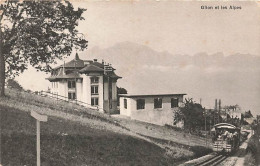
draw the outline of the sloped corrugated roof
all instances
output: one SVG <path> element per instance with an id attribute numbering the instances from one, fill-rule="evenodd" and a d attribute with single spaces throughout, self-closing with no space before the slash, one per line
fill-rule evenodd
<path id="1" fill-rule="evenodd" d="M 60 79 L 65 78 L 81 78 L 79 73 L 83 73 L 98 72 L 104 72 L 104 68 L 105 64 L 103 62 L 101 63 L 97 62 L 97 61 L 95 58 L 94 61 L 90 60 L 81 60 L 76 52 L 75 58 L 72 60 L 68 62 L 63 65 L 57 66 L 59 67 L 54 68 L 54 73 L 51 77 L 45 78 L 51 81 L 52 80 Z M 115 69 L 111 67 L 112 69 L 112 71 L 110 75 L 110 78 L 122 78 L 114 73 L 114 71 Z M 69 70 L 74 70 L 74 69 L 76 70 L 71 73 L 63 73 L 65 72 L 60 68 L 65 68 L 65 70 L 66 72 Z M 58 74 L 54 74 L 58 72 Z"/>
<path id="2" fill-rule="evenodd" d="M 112 73 L 110 76 L 112 78 L 123 78 L 117 75 L 113 72 Z"/>
<path id="3" fill-rule="evenodd" d="M 79 70 L 79 73 L 94 72 L 104 72 L 104 69 L 101 68 L 97 66 L 92 63 L 90 64 L 89 64 L 85 67 L 83 69 Z"/>
<path id="4" fill-rule="evenodd" d="M 57 69 L 60 68 L 64 66 L 66 68 L 80 68 L 84 67 L 84 61 L 79 59 L 80 60 L 76 60 L 74 59 L 70 61 L 66 63 L 65 62 L 65 66 L 63 65 L 61 65 L 53 69 Z"/>
<path id="5" fill-rule="evenodd" d="M 80 76 L 76 71 L 72 71 L 74 72 L 67 74 L 63 74 L 63 72 L 59 72 L 59 74 L 58 75 L 54 75 L 47 78 L 46 79 L 50 81 L 53 81 L 58 79 L 62 79 L 77 78 L 83 78 L 81 77 Z"/>

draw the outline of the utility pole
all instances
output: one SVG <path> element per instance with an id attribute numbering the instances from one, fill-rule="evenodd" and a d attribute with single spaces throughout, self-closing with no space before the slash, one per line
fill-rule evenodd
<path id="1" fill-rule="evenodd" d="M 217 111 L 217 99 L 215 99 L 215 103 L 214 114 L 214 125 L 219 122 L 216 121 L 216 119 L 217 119 L 215 115 L 218 114 Z"/>
<path id="2" fill-rule="evenodd" d="M 206 120 L 207 114 L 207 112 L 205 108 L 204 109 L 204 110 L 203 114 L 205 118 L 205 123 L 204 121 L 205 125 L 205 141 L 207 147 L 207 133 L 206 122 L 207 118 Z"/>
<path id="3" fill-rule="evenodd" d="M 218 112 L 218 123 L 220 123 L 220 119 L 221 111 L 221 99 L 219 99 L 219 104 L 218 102 L 219 106 L 218 109 L 219 107 Z"/>

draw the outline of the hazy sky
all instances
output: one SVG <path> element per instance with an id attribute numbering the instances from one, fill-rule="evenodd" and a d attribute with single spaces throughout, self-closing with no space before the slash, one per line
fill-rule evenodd
<path id="1" fill-rule="evenodd" d="M 167 52 L 171 55 L 186 55 L 193 56 L 199 53 L 204 52 L 210 55 L 220 52 L 227 56 L 237 54 L 250 54 L 254 56 L 260 56 L 260 17 L 259 2 L 196 2 L 164 1 L 153 1 L 125 2 L 115 1 L 79 2 L 73 2 L 74 6 L 78 6 L 88 9 L 84 14 L 85 20 L 79 23 L 79 30 L 84 34 L 89 42 L 89 48 L 85 52 L 80 54 L 86 59 L 94 56 L 89 54 L 91 49 L 97 46 L 102 49 L 106 49 L 117 45 L 117 43 L 126 42 L 136 43 L 140 45 L 144 45 L 158 52 Z M 27 89 L 38 90 L 42 89 L 46 90 L 49 82 L 44 79 L 48 76 L 44 73 L 38 73 L 30 69 L 16 79 Z M 244 99 L 256 100 L 252 109 L 257 110 L 260 105 L 256 104 L 260 97 L 255 81 L 260 82 L 259 77 L 254 78 L 249 80 L 254 81 L 253 85 L 249 82 L 246 86 L 254 86 L 249 90 L 256 91 L 253 93 L 238 93 Z M 124 85 L 129 89 L 133 89 L 130 84 L 135 82 L 134 77 L 129 77 L 127 72 L 123 70 L 119 71 L 123 79 L 119 81 L 119 86 Z M 228 9 L 223 10 L 219 9 L 200 9 L 204 5 L 214 7 L 219 6 L 237 6 L 243 8 L 238 10 Z M 189 91 L 191 96 L 201 96 L 208 87 L 197 86 L 196 91 Z M 209 68 L 209 70 L 227 70 L 218 63 L 217 68 Z M 158 66 L 154 65 L 145 67 L 152 68 L 163 68 L 160 64 L 160 58 L 158 58 Z M 212 89 L 212 99 L 218 97 L 218 92 Z M 187 79 L 180 79 L 186 82 L 177 81 L 178 83 L 187 85 Z M 191 79 L 195 82 L 203 77 L 203 75 Z M 150 65 L 150 58 L 146 58 L 146 62 Z M 234 100 L 226 104 L 235 104 L 236 100 Z M 246 109 L 250 109 L 250 105 L 245 103 Z M 116 65 L 120 65 L 120 61 L 116 61 Z M 214 83 L 219 87 L 222 83 Z M 244 86 L 244 82 L 240 84 L 241 88 Z M 190 68 L 191 72 L 198 71 Z M 146 75 L 150 75 L 149 70 Z M 225 75 L 224 79 L 229 77 Z"/>

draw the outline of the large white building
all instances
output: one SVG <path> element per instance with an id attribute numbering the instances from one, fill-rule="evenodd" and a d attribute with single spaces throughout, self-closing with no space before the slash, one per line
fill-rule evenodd
<path id="1" fill-rule="evenodd" d="M 179 127 L 180 123 L 174 121 L 174 115 L 175 111 L 177 111 L 182 104 L 183 102 L 183 96 L 187 94 L 157 94 L 139 95 L 121 94 L 120 97 L 120 115 L 128 116 L 132 119 L 133 119 L 150 123 L 160 125 L 165 125 L 165 124 Z"/>
<path id="2" fill-rule="evenodd" d="M 81 60 L 77 53 L 73 60 L 57 67 L 52 70 L 51 76 L 47 78 L 51 83 L 50 92 L 60 98 L 64 98 L 68 100 L 76 100 L 81 104 L 88 106 L 98 107 L 100 111 L 108 113 L 113 113 L 117 111 L 117 81 L 120 77 L 115 74 L 115 69 L 110 65 L 103 62 L 98 62 L 97 59 L 91 60 Z"/>

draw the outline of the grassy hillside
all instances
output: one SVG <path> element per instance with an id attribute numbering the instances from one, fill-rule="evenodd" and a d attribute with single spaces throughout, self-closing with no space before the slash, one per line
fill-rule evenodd
<path id="1" fill-rule="evenodd" d="M 35 165 L 36 161 L 36 122 L 30 115 L 30 111 L 32 110 L 47 114 L 49 118 L 47 123 L 41 123 L 41 145 L 42 165 L 60 165 L 64 166 L 79 165 L 177 165 L 177 162 L 200 155 L 208 150 L 204 148 L 199 153 L 195 150 L 203 141 L 202 139 L 194 136 L 183 137 L 183 133 L 164 127 L 123 119 L 119 119 L 102 114 L 90 109 L 64 102 L 62 102 L 23 92 L 7 91 L 8 96 L 0 99 L 0 103 L 2 143 L 2 159 L 3 165 Z M 176 138 L 182 138 L 178 142 Z"/>
<path id="2" fill-rule="evenodd" d="M 82 165 L 86 164 L 91 165 L 130 165 L 135 163 L 139 165 L 149 164 L 150 165 L 162 165 L 172 161 L 167 161 L 167 158 L 163 156 L 164 152 L 161 148 L 146 141 L 123 134 L 118 134 L 110 131 L 94 129 L 84 126 L 76 122 L 70 122 L 69 126 L 67 121 L 59 118 L 50 117 L 47 123 L 42 123 L 41 128 L 41 147 L 42 161 L 43 165 L 69 165 Z M 5 107 L 1 107 L 2 142 L 2 152 L 3 165 L 35 165 L 36 159 L 36 135 L 35 120 L 27 113 Z"/>

